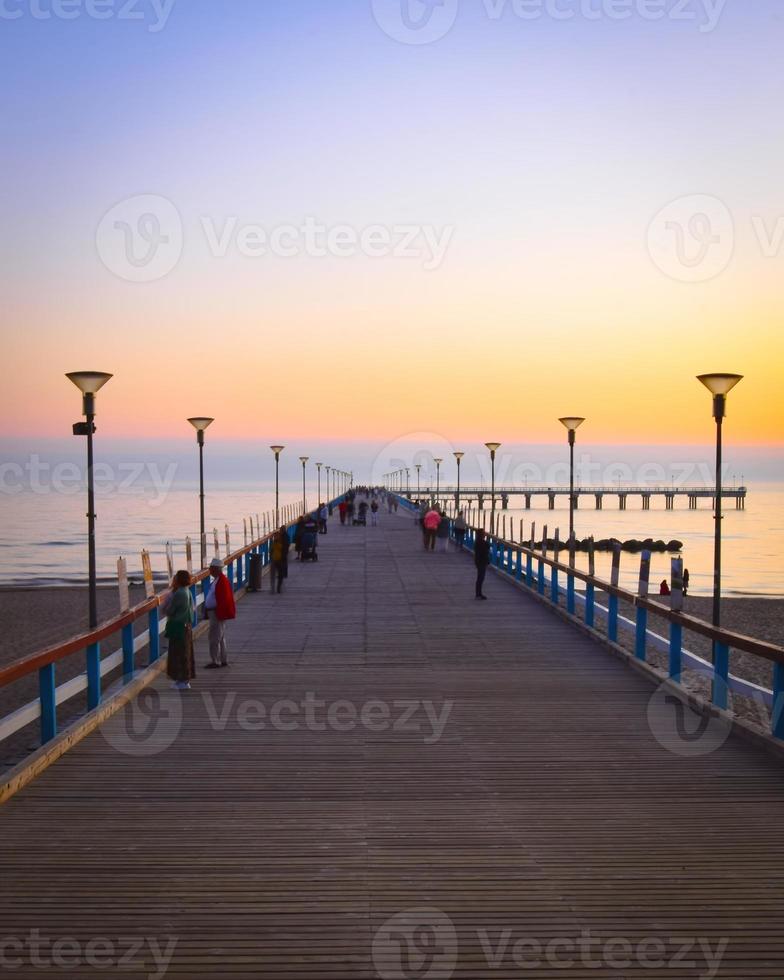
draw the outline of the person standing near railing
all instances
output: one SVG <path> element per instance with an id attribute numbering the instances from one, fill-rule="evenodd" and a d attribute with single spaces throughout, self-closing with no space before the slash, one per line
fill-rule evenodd
<path id="1" fill-rule="evenodd" d="M 210 573 L 213 578 L 213 582 L 209 590 L 204 603 L 205 615 L 209 622 L 209 642 L 211 662 L 206 665 L 206 669 L 215 669 L 229 666 L 225 634 L 226 622 L 236 618 L 236 607 L 232 587 L 224 573 L 222 559 L 215 557 L 210 564 Z"/>
<path id="2" fill-rule="evenodd" d="M 281 594 L 283 582 L 288 574 L 288 557 L 290 546 L 290 540 L 286 529 L 283 525 L 276 534 L 272 542 L 270 552 L 271 561 L 270 580 L 271 592 Z"/>
<path id="3" fill-rule="evenodd" d="M 488 566 L 490 562 L 490 543 L 483 529 L 477 529 L 476 534 L 474 552 L 474 559 L 477 570 L 476 587 L 476 591 L 475 598 L 482 600 L 488 599 L 483 593 L 483 587 Z"/>
<path id="4" fill-rule="evenodd" d="M 167 673 L 176 690 L 190 690 L 190 681 L 196 677 L 192 635 L 193 607 L 190 589 L 191 577 L 187 571 L 181 570 L 174 577 L 169 595 L 162 601 L 162 610 L 167 618 L 164 634 L 168 641 Z"/>
<path id="5" fill-rule="evenodd" d="M 466 532 L 467 526 L 464 516 L 464 512 L 460 510 L 453 524 L 454 535 L 458 550 L 462 551 Z"/>
<path id="6" fill-rule="evenodd" d="M 445 511 L 441 511 L 440 520 L 436 533 L 439 545 L 439 550 L 443 552 L 448 552 L 450 528 L 450 521 Z"/>

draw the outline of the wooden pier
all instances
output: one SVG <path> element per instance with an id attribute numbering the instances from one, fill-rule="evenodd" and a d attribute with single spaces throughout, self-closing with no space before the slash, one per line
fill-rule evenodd
<path id="1" fill-rule="evenodd" d="M 292 564 L 284 595 L 249 594 L 229 632 L 231 667 L 199 672 L 192 691 L 180 695 L 159 678 L 141 716 L 118 713 L 0 807 L 0 940 L 14 977 L 148 977 L 156 974 L 150 939 L 171 951 L 166 978 L 313 980 L 363 978 L 676 977 L 777 978 L 784 976 L 784 780 L 781 762 L 732 735 L 706 755 L 692 754 L 654 734 L 648 720 L 652 683 L 503 576 L 488 576 L 487 603 L 473 600 L 473 562 L 468 554 L 425 553 L 410 513 L 382 514 L 378 528 L 343 528 L 333 519 L 316 564 Z M 38 959 L 52 957 L 52 944 L 65 940 L 72 967 L 44 973 L 30 961 L 31 936 L 50 942 Z M 135 968 L 119 965 L 129 941 L 138 942 Z M 84 965 L 91 943 L 103 958 L 101 970 Z M 687 709 L 688 732 L 701 722 Z M 208 660 L 200 640 L 198 665 Z"/>
<path id="2" fill-rule="evenodd" d="M 677 488 L 673 487 L 620 486 L 616 487 L 576 487 L 574 493 L 575 507 L 579 506 L 582 497 L 594 498 L 595 509 L 603 510 L 605 497 L 617 497 L 619 510 L 626 510 L 629 498 L 640 498 L 642 510 L 650 510 L 652 498 L 663 498 L 666 510 L 674 510 L 676 499 L 685 498 L 691 511 L 697 509 L 700 500 L 716 501 L 716 487 Z M 547 497 L 549 510 L 555 510 L 557 499 L 564 498 L 568 507 L 569 487 L 498 487 L 495 492 L 497 504 L 501 509 L 508 509 L 513 498 L 522 498 L 522 507 L 531 510 L 534 497 Z M 410 498 L 421 497 L 457 500 L 458 494 L 457 486 L 423 486 L 417 490 L 405 489 L 405 495 Z M 468 504 L 475 503 L 480 510 L 490 505 L 491 491 L 486 487 L 460 487 L 459 497 L 462 502 Z M 720 496 L 724 500 L 734 500 L 736 510 L 744 510 L 748 491 L 746 486 L 732 488 L 722 488 Z"/>

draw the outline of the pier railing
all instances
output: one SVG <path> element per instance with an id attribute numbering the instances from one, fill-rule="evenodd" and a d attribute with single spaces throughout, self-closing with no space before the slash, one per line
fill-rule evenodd
<path id="1" fill-rule="evenodd" d="M 156 668 L 162 655 L 160 638 L 166 627 L 166 618 L 161 616 L 161 605 L 167 593 L 162 592 L 98 626 L 95 630 L 86 632 L 0 667 L 0 690 L 32 674 L 38 674 L 38 697 L 0 719 L 0 743 L 25 727 L 40 720 L 40 739 L 43 746 L 58 735 L 58 707 L 86 690 L 88 712 L 98 709 L 109 692 L 113 695 L 145 672 L 136 668 L 136 654 L 145 649 L 149 650 L 145 670 Z M 225 573 L 236 593 L 245 589 L 249 584 L 251 558 L 258 555 L 264 573 L 271 561 L 271 543 L 275 532 L 272 530 L 224 558 Z M 194 611 L 194 628 L 198 625 L 202 606 L 209 588 L 210 570 L 204 569 L 192 575 L 191 583 Z M 78 654 L 86 656 L 86 670 L 57 687 L 56 665 Z M 118 633 L 121 637 L 121 648 L 102 658 L 101 642 Z M 110 692 L 104 690 L 104 678 L 120 668 L 122 672 L 119 688 Z M 297 519 L 292 519 L 285 525 L 292 540 Z M 146 622 L 146 628 L 137 634 L 135 627 L 138 622 Z M 343 497 L 331 502 L 328 506 L 336 506 Z"/>
<path id="2" fill-rule="evenodd" d="M 715 626 L 700 618 L 671 607 L 647 595 L 647 573 L 641 576 L 641 590 L 633 592 L 576 567 L 559 559 L 557 552 L 552 555 L 527 543 L 488 533 L 492 568 L 563 612 L 567 619 L 582 625 L 595 635 L 617 646 L 621 630 L 633 634 L 633 657 L 642 662 L 647 662 L 649 645 L 667 655 L 667 676 L 673 683 L 683 686 L 683 670 L 690 669 L 708 678 L 711 685 L 711 703 L 718 709 L 727 711 L 730 692 L 749 698 L 770 711 L 770 731 L 775 738 L 784 740 L 784 647 Z M 730 651 L 740 652 L 769 661 L 773 666 L 772 690 L 730 673 Z M 683 631 L 690 631 L 711 641 L 714 652 L 713 663 L 685 649 L 683 645 Z M 669 626 L 666 637 L 649 629 L 649 615 L 658 618 Z M 467 526 L 463 546 L 472 552 L 478 527 Z M 633 611 L 633 619 L 620 615 L 620 605 L 624 601 Z M 415 513 L 418 509 L 412 502 L 400 497 L 403 506 Z M 650 559 L 650 553 L 642 551 L 641 570 Z M 604 630 L 598 629 L 598 612 L 604 616 Z M 597 600 L 598 594 L 606 595 L 606 607 Z M 582 594 L 576 587 L 578 582 L 585 586 Z M 568 549 L 569 542 L 563 542 L 563 550 Z"/>

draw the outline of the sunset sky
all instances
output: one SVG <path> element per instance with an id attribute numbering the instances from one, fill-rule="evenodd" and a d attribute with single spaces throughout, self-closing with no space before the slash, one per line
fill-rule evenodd
<path id="1" fill-rule="evenodd" d="M 727 438 L 734 444 L 781 445 L 784 416 L 781 282 L 784 265 L 784 146 L 780 140 L 782 10 L 778 0 L 735 1 L 717 5 L 691 0 L 692 19 L 647 20 L 630 0 L 630 18 L 576 15 L 522 20 L 509 5 L 469 0 L 436 13 L 455 18 L 445 35 L 425 45 L 389 35 L 397 0 L 179 0 L 162 25 L 149 0 L 139 0 L 144 20 L 88 17 L 42 19 L 20 2 L 18 19 L 0 19 L 4 89 L 2 185 L 3 371 L 0 436 L 65 437 L 78 413 L 78 395 L 62 374 L 83 368 L 117 375 L 99 397 L 99 422 L 105 438 L 179 439 L 190 414 L 214 415 L 213 439 L 391 439 L 423 429 L 457 441 L 560 442 L 559 415 L 587 415 L 586 436 L 594 443 L 709 444 L 713 436 L 708 397 L 695 374 L 720 369 L 747 375 L 730 399 Z M 380 227 L 376 254 L 319 254 L 291 236 L 308 219 L 328 233 L 348 226 L 359 239 Z M 251 254 L 260 228 L 268 235 L 287 226 L 278 245 L 298 254 Z M 390 254 L 404 226 L 419 230 L 416 256 Z M 151 265 L 144 266 L 145 237 L 167 240 Z M 436 263 L 426 234 L 445 247 Z"/>

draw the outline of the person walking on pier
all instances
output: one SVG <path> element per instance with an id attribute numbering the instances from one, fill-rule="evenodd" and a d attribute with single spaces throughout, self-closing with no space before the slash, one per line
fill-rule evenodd
<path id="1" fill-rule="evenodd" d="M 441 518 L 440 514 L 435 508 L 431 508 L 426 514 L 423 520 L 423 526 L 424 544 L 425 550 L 435 550 L 437 533 Z"/>
<path id="2" fill-rule="evenodd" d="M 374 497 L 371 502 L 370 506 L 371 514 L 371 526 L 378 526 L 378 518 L 379 504 L 378 500 Z"/>
<path id="3" fill-rule="evenodd" d="M 341 525 L 345 526 L 346 522 L 347 508 L 347 503 L 342 499 L 338 506 L 339 516 Z"/>
<path id="4" fill-rule="evenodd" d="M 490 562 L 490 543 L 484 530 L 478 529 L 476 535 L 474 553 L 474 559 L 477 570 L 476 587 L 475 599 L 486 600 L 487 598 L 483 593 L 483 587 L 488 566 Z"/>
<path id="5" fill-rule="evenodd" d="M 282 592 L 283 581 L 288 575 L 288 558 L 290 546 L 290 541 L 286 527 L 282 526 L 272 540 L 270 552 L 271 565 L 270 574 L 270 582 L 271 592 L 279 594 Z"/>
<path id="6" fill-rule="evenodd" d="M 212 584 L 207 594 L 204 605 L 205 615 L 209 622 L 209 643 L 211 662 L 206 665 L 206 669 L 214 669 L 228 666 L 228 656 L 225 636 L 226 622 L 236 617 L 236 607 L 232 587 L 224 573 L 222 560 L 216 556 L 210 564 L 210 573 L 213 578 Z"/>
<path id="7" fill-rule="evenodd" d="M 319 534 L 326 535 L 328 531 L 328 522 L 329 512 L 326 504 L 322 503 L 319 510 Z"/>
<path id="8" fill-rule="evenodd" d="M 465 534 L 467 529 L 467 525 L 464 516 L 464 512 L 460 510 L 454 522 L 454 531 L 456 543 L 459 550 L 462 550 L 464 543 Z"/>
<path id="9" fill-rule="evenodd" d="M 162 604 L 162 610 L 167 618 L 164 634 L 168 641 L 167 674 L 173 682 L 173 687 L 179 690 L 190 690 L 190 681 L 196 677 L 192 636 L 193 608 L 192 596 L 190 591 L 191 577 L 187 571 L 181 570 L 176 573 L 172 582 L 171 591 Z"/>
<path id="10" fill-rule="evenodd" d="M 445 511 L 441 511 L 440 520 L 437 530 L 437 537 L 439 545 L 439 550 L 445 553 L 448 552 L 450 529 L 450 521 Z"/>

